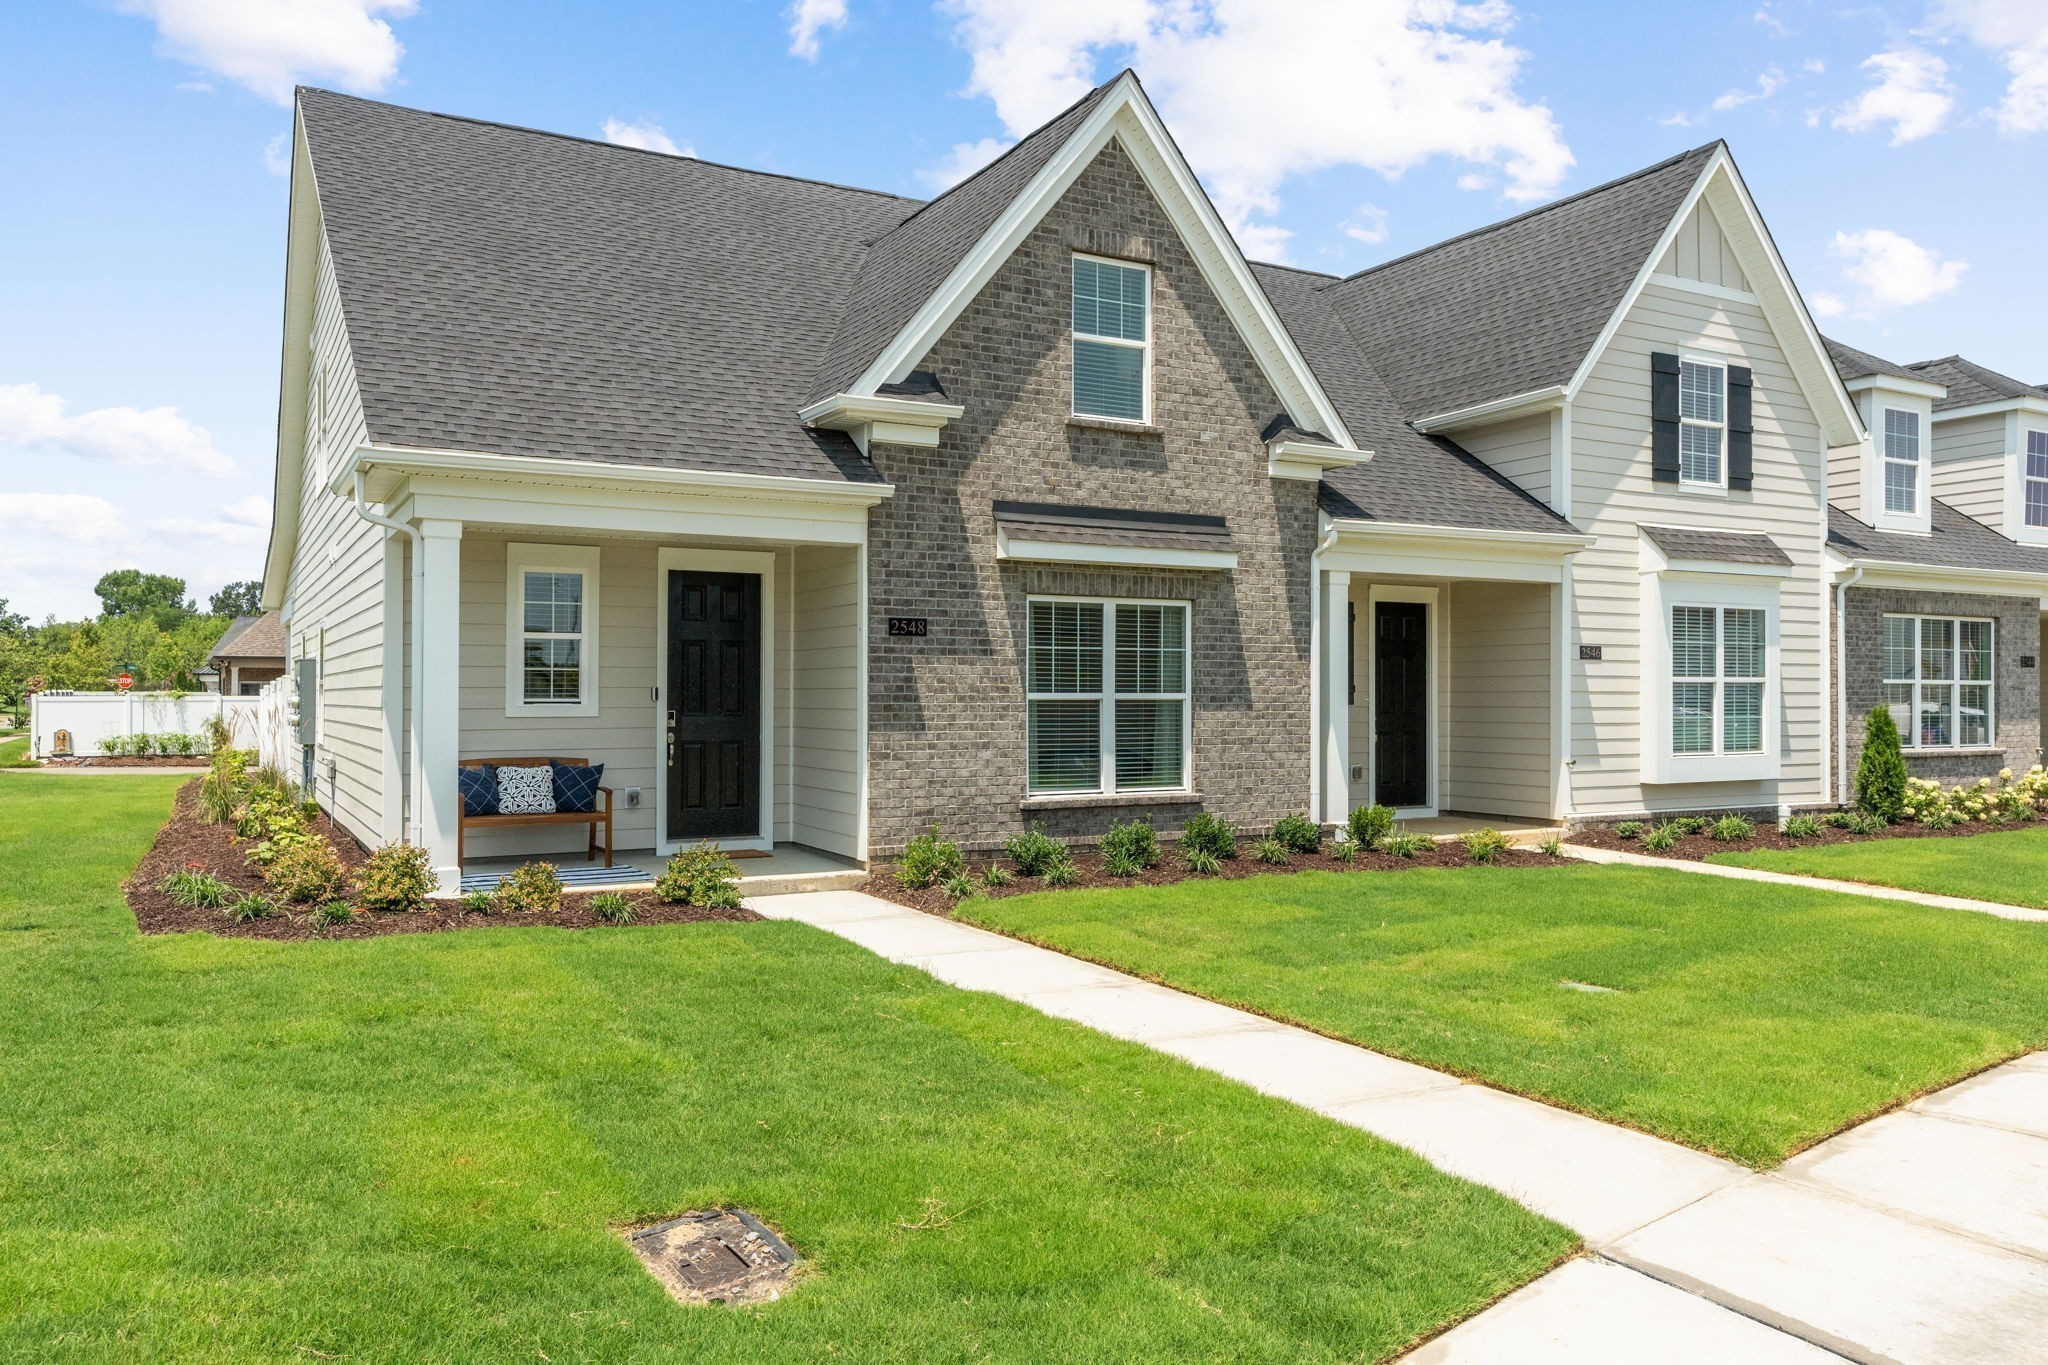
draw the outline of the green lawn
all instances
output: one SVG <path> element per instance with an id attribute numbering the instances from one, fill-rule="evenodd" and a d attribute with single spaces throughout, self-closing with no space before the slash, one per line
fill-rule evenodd
<path id="1" fill-rule="evenodd" d="M 2022 906 L 2048 908 L 2048 826 L 1953 838 L 1902 838 L 1783 850 L 1761 850 L 1713 855 L 1709 860 L 1779 872 L 1834 878 Z"/>
<path id="2" fill-rule="evenodd" d="M 1575 1246 L 1571 1234 L 1376 1140 L 1152 1053 L 886 963 L 829 935 L 785 923 L 621 928 L 597 931 L 488 930 L 312 944 L 137 935 L 116 888 L 169 808 L 175 778 L 123 777 L 0 784 L 0 1339 L 0 1359 L 527 1360 L 1375 1359 L 1528 1279 Z M 729 1201 L 757 1210 L 799 1246 L 810 1272 L 792 1295 L 759 1310 L 680 1309 L 641 1271 L 611 1226 Z"/>
<path id="3" fill-rule="evenodd" d="M 23 734 L 13 738 L 0 739 L 0 768 L 31 766 L 31 761 L 27 755 L 31 736 Z"/>
<path id="4" fill-rule="evenodd" d="M 1308 873 L 1150 888 L 1072 890 L 963 902 L 962 917 L 1384 1050 L 1766 1167 L 1870 1112 L 2048 1041 L 2048 927 L 1802 889 L 1761 886 L 1672 871 L 1586 866 L 1540 870 L 1476 869 L 1370 873 Z M 1567 989 L 1567 981 L 1617 988 L 1612 994 Z"/>

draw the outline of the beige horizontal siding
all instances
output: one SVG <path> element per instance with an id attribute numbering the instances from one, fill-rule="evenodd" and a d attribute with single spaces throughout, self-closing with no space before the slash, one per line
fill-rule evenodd
<path id="1" fill-rule="evenodd" d="M 1461 446 L 1533 496 L 1546 502 L 1550 501 L 1552 473 L 1551 418 L 1545 413 L 1531 417 L 1460 432 L 1456 439 Z"/>
<path id="2" fill-rule="evenodd" d="M 1448 698 L 1441 765 L 1444 809 L 1536 819 L 1547 818 L 1550 808 L 1550 611 L 1551 585 L 1458 582 L 1447 589 L 1445 668 Z"/>

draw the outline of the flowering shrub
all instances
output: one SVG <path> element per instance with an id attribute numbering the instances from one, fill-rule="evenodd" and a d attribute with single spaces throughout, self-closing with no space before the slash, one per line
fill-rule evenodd
<path id="1" fill-rule="evenodd" d="M 2048 772 L 2038 763 L 2017 778 L 2009 767 L 2001 771 L 1996 779 L 1988 777 L 1947 789 L 1932 779 L 1909 777 L 1904 794 L 1903 814 L 1906 819 L 1939 828 L 1969 822 L 2007 822 L 2035 819 L 2048 799 Z"/>

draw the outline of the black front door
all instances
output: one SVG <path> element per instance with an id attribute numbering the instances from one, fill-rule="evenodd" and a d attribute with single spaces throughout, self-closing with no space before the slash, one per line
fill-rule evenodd
<path id="1" fill-rule="evenodd" d="M 1429 759 L 1428 708 L 1429 689 L 1428 608 L 1424 603 L 1382 602 L 1374 606 L 1374 800 L 1399 809 L 1429 806 L 1428 763 Z"/>
<path id="2" fill-rule="evenodd" d="M 668 586 L 669 640 L 668 683 L 665 697 L 667 728 L 668 836 L 675 840 L 760 835 L 761 681 L 761 580 L 759 575 L 671 571 Z"/>

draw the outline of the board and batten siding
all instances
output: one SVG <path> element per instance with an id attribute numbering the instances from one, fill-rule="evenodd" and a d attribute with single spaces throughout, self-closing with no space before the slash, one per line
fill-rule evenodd
<path id="1" fill-rule="evenodd" d="M 1750 287 L 1715 212 L 1703 199 L 1690 212 L 1656 267 L 1656 273 L 1749 293 Z"/>
<path id="2" fill-rule="evenodd" d="M 1458 444 L 1534 497 L 1547 503 L 1551 501 L 1552 473 L 1551 414 L 1541 413 L 1534 416 L 1461 431 L 1456 438 Z"/>
<path id="3" fill-rule="evenodd" d="M 320 658 L 319 695 L 303 701 L 318 707 L 319 721 L 313 797 L 340 825 L 370 847 L 383 842 L 383 606 L 385 531 L 357 517 L 351 499 L 330 493 L 324 485 L 329 471 L 367 438 L 333 264 L 322 233 L 317 257 L 298 535 L 286 598 L 287 641 L 291 659 Z M 323 377 L 326 388 L 324 432 L 321 396 Z"/>
<path id="4" fill-rule="evenodd" d="M 2002 529 L 2006 511 L 2007 423 L 2003 414 L 1941 420 L 1938 413 L 1932 441 L 1934 495 L 1954 508 L 1994 528 Z"/>
<path id="5" fill-rule="evenodd" d="M 1761 309 L 1754 303 L 1684 289 L 1652 277 L 1599 358 L 1573 407 L 1574 521 L 1597 542 L 1577 555 L 1573 568 L 1576 644 L 1600 646 L 1599 661 L 1572 660 L 1573 810 L 1581 814 L 1817 803 L 1824 791 L 1824 604 L 1819 575 L 1828 463 L 1817 421 Z M 1779 581 L 1780 682 L 1777 739 L 1783 763 L 1777 780 L 1647 785 L 1640 780 L 1648 731 L 1641 713 L 1643 670 L 1662 672 L 1663 663 L 1642 658 L 1643 600 L 1639 528 L 1644 522 L 1768 534 L 1794 560 L 1791 576 Z M 1659 351 L 1700 354 L 1751 368 L 1754 380 L 1754 484 L 1751 492 L 1697 493 L 1652 481 L 1651 465 L 1650 357 Z"/>

